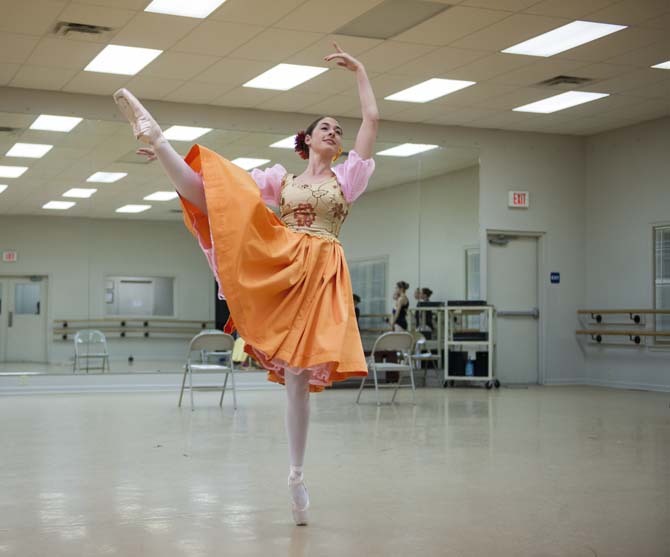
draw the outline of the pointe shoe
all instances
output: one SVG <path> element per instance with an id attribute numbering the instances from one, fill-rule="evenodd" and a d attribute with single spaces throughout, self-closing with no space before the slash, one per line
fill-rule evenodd
<path id="1" fill-rule="evenodd" d="M 300 508 L 296 503 L 291 493 L 291 508 L 294 521 L 297 526 L 304 526 L 308 525 L 308 517 L 309 499 L 304 507 Z M 306 488 L 302 479 L 293 481 L 289 479 L 289 489 L 292 487 L 300 486 L 304 489 L 306 494 L 307 494 Z"/>
<path id="2" fill-rule="evenodd" d="M 165 141 L 162 131 L 154 119 L 133 94 L 125 88 L 121 88 L 114 93 L 113 98 L 120 110 L 132 126 L 133 132 L 136 138 L 141 142 L 149 145 L 156 146 Z"/>

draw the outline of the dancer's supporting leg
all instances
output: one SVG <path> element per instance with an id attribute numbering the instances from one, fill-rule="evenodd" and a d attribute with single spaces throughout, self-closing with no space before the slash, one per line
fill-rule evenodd
<path id="1" fill-rule="evenodd" d="M 310 411 L 309 400 L 309 379 L 311 374 L 307 371 L 302 371 L 299 375 L 286 370 L 285 377 L 287 400 L 286 425 L 288 437 L 290 470 L 288 481 L 292 502 L 292 507 L 294 519 L 297 525 L 307 525 L 307 509 L 309 505 L 309 498 L 304 483 L 303 466 L 307 437 Z"/>
<path id="2" fill-rule="evenodd" d="M 150 149 L 146 148 L 138 150 L 138 154 L 143 154 L 151 159 L 157 158 L 176 189 L 180 194 L 206 214 L 207 210 L 204 192 L 204 188 L 201 177 L 186 164 L 182 158 L 173 148 L 166 139 L 156 121 L 141 103 L 126 89 L 120 89 L 114 95 L 114 100 L 131 124 L 136 138 L 142 142 L 151 145 Z"/>

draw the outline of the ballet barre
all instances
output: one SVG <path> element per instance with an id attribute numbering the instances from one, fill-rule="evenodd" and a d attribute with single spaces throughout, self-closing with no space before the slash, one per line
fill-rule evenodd
<path id="1" fill-rule="evenodd" d="M 189 338 L 205 330 L 214 329 L 214 322 L 206 320 L 180 320 L 165 318 L 148 319 L 144 318 L 128 318 L 124 319 L 105 318 L 96 320 L 76 319 L 65 320 L 61 319 L 54 320 L 53 334 L 56 340 L 67 341 L 69 336 L 73 335 L 80 329 L 95 329 L 107 335 L 116 335 L 120 338 L 135 338 L 139 337 L 148 338 L 153 336 L 159 338 Z"/>
<path id="2" fill-rule="evenodd" d="M 670 341 L 670 331 L 660 331 L 656 329 L 656 324 L 652 318 L 653 327 L 647 327 L 646 319 L 647 315 L 652 317 L 666 315 L 670 315 L 670 310 L 648 309 L 584 309 L 576 311 L 579 317 L 588 316 L 592 319 L 590 324 L 594 323 L 598 326 L 589 327 L 587 323 L 585 328 L 576 330 L 577 335 L 589 336 L 591 340 L 599 344 L 603 343 L 606 337 L 627 337 L 630 342 L 636 345 L 642 345 L 645 338 L 661 338 L 666 342 Z M 629 320 L 625 323 L 612 322 L 605 319 L 612 316 L 627 316 Z M 631 328 L 631 324 L 635 324 L 638 328 Z M 613 342 L 610 344 L 622 344 Z"/>

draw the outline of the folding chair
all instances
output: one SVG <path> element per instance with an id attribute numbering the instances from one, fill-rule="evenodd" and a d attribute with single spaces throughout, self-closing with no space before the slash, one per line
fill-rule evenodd
<path id="1" fill-rule="evenodd" d="M 237 409 L 235 381 L 235 363 L 232 357 L 235 342 L 232 336 L 219 331 L 208 331 L 197 334 L 190 342 L 181 388 L 178 405 L 180 408 L 184 391 L 187 387 L 190 391 L 191 409 L 194 410 L 193 390 L 222 390 L 219 404 L 221 408 L 229 376 L 231 376 L 234 409 Z M 225 379 L 222 387 L 210 385 L 206 386 L 193 386 L 193 373 L 225 373 Z M 219 358 L 219 363 L 213 364 L 208 361 L 213 357 Z M 199 362 L 193 357 L 195 353 L 199 354 Z M 221 360 L 226 360 L 229 365 L 225 365 Z M 188 388 L 186 384 L 187 375 L 189 379 Z"/>
<path id="2" fill-rule="evenodd" d="M 415 403 L 415 386 L 412 361 L 410 355 L 414 342 L 414 338 L 409 332 L 389 332 L 383 334 L 377 338 L 374 344 L 371 355 L 368 360 L 368 368 L 373 377 L 377 406 L 381 405 L 379 394 L 379 389 L 385 387 L 393 387 L 393 385 L 379 385 L 377 373 L 391 371 L 396 372 L 400 372 L 390 404 L 394 403 L 402 378 L 402 372 L 408 372 L 411 384 L 402 387 L 411 387 L 413 395 L 413 403 Z M 399 363 L 380 363 L 375 361 L 375 354 L 384 351 L 397 352 L 399 359 Z M 361 394 L 368 377 L 364 377 L 361 382 L 356 400 L 357 405 L 359 403 Z"/>
<path id="3" fill-rule="evenodd" d="M 422 362 L 431 362 L 431 368 L 437 371 L 440 360 L 441 359 L 439 354 L 434 354 L 426 348 L 426 339 L 423 335 L 419 334 L 415 341 L 415 347 L 411 355 L 411 359 L 414 364 L 418 364 L 420 370 L 422 366 Z M 424 386 L 426 382 L 428 371 L 427 365 L 424 369 Z"/>
<path id="4" fill-rule="evenodd" d="M 101 331 L 89 329 L 76 331 L 74 338 L 74 352 L 73 373 L 82 369 L 80 361 L 84 360 L 86 365 L 85 368 L 87 374 L 89 369 L 105 371 L 105 366 L 110 372 L 109 359 L 109 353 L 105 335 Z M 90 359 L 97 359 L 101 360 L 101 367 L 90 367 L 88 363 Z"/>

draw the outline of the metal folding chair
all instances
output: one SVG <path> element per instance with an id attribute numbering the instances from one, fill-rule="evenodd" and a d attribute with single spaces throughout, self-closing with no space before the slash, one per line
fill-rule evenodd
<path id="1" fill-rule="evenodd" d="M 74 340 L 74 351 L 73 374 L 78 370 L 82 371 L 82 359 L 85 363 L 85 369 L 87 373 L 91 369 L 95 370 L 110 371 L 109 360 L 109 353 L 105 335 L 101 331 L 90 329 L 86 329 L 75 332 Z M 100 367 L 93 367 L 89 366 L 89 360 L 96 359 L 101 361 Z"/>
<path id="2" fill-rule="evenodd" d="M 235 340 L 232 336 L 219 331 L 208 331 L 197 334 L 190 342 L 181 388 L 178 405 L 181 406 L 184 390 L 190 389 L 191 409 L 194 410 L 193 390 L 221 390 L 219 406 L 222 406 L 223 398 L 225 393 L 229 375 L 231 376 L 234 409 L 237 409 L 235 381 L 235 363 L 232 357 Z M 210 374 L 225 373 L 225 379 L 222 387 L 217 385 L 193 386 L 193 373 Z M 214 364 L 208 361 L 213 357 L 218 358 L 219 362 Z M 186 386 L 187 375 L 190 385 Z M 198 358 L 194 358 L 194 354 L 199 354 Z"/>
<path id="3" fill-rule="evenodd" d="M 415 403 L 415 385 L 411 355 L 414 342 L 414 338 L 409 332 L 389 332 L 383 334 L 376 339 L 368 363 L 368 369 L 373 378 L 377 405 L 381 405 L 379 394 L 380 388 L 389 387 L 395 387 L 391 402 L 393 404 L 402 381 L 403 373 L 409 374 L 410 384 L 401 387 L 411 387 L 413 396 L 413 403 Z M 398 381 L 393 385 L 379 385 L 377 372 L 390 372 L 399 372 Z M 397 352 L 399 362 L 395 363 L 375 362 L 375 354 L 382 352 Z M 358 392 L 356 403 L 360 401 L 361 393 L 369 376 L 362 379 Z"/>

